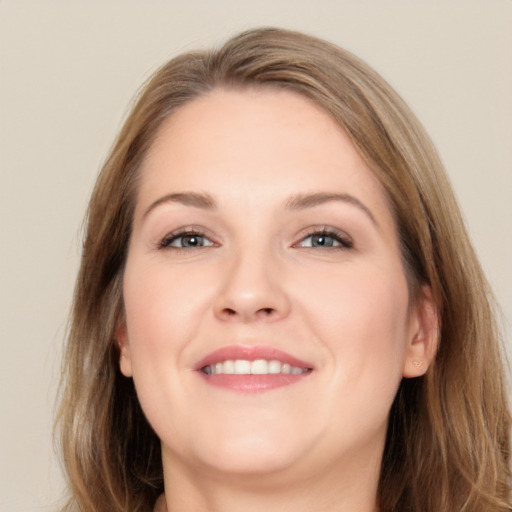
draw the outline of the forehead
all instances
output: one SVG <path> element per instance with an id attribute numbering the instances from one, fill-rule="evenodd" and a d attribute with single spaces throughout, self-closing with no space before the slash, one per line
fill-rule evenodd
<path id="1" fill-rule="evenodd" d="M 226 198 L 242 194 L 246 200 L 279 199 L 288 195 L 322 191 L 326 192 L 353 193 L 374 204 L 374 208 L 387 210 L 387 202 L 381 185 L 354 147 L 347 134 L 330 115 L 310 100 L 296 93 L 284 90 L 267 89 L 231 90 L 217 89 L 179 108 L 163 123 L 144 161 L 137 204 L 155 200 L 159 194 L 186 191 L 199 191 Z"/>

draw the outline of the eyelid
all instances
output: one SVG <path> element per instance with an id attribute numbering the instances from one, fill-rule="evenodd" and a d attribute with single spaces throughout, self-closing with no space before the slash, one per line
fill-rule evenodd
<path id="1" fill-rule="evenodd" d="M 174 250 L 188 250 L 192 248 L 173 246 L 169 244 L 174 240 L 180 237 L 197 235 L 204 238 L 211 242 L 211 245 L 205 246 L 198 246 L 197 249 L 209 247 L 217 247 L 221 245 L 216 236 L 212 234 L 209 230 L 203 227 L 190 225 L 191 226 L 183 226 L 176 229 L 159 238 L 155 245 L 157 249 L 166 249 L 171 248 Z M 306 239 L 314 235 L 322 235 L 334 238 L 341 245 L 337 246 L 317 247 L 311 247 L 315 249 L 350 249 L 354 247 L 353 238 L 344 231 L 332 226 L 324 225 L 322 226 L 313 226 L 308 228 L 298 235 L 298 240 L 291 246 L 295 248 L 300 248 L 300 244 Z"/>
<path id="2" fill-rule="evenodd" d="M 352 249 L 354 246 L 354 242 L 351 236 L 350 236 L 344 231 L 334 227 L 325 225 L 323 226 L 314 226 L 309 228 L 304 232 L 300 234 L 300 239 L 291 246 L 294 247 L 300 247 L 300 244 L 306 239 L 314 235 L 321 235 L 333 237 L 335 239 L 340 243 L 340 246 L 322 247 L 310 247 L 314 249 Z"/>
<path id="3" fill-rule="evenodd" d="M 200 246 L 195 249 L 198 249 L 208 247 L 214 247 L 219 246 L 219 242 L 215 241 L 215 236 L 206 229 L 202 227 L 194 226 L 185 226 L 176 229 L 168 233 L 156 242 L 157 249 L 167 249 L 171 248 L 174 250 L 189 250 L 190 248 L 179 247 L 170 245 L 170 242 L 180 237 L 191 236 L 199 236 L 210 241 L 212 245 L 204 246 Z"/>

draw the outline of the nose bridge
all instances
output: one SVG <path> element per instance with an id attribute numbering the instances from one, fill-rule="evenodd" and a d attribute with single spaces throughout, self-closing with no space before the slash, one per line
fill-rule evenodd
<path id="1" fill-rule="evenodd" d="M 283 274 L 279 270 L 278 257 L 271 248 L 263 244 L 252 244 L 234 248 L 233 253 L 229 256 L 224 269 L 222 283 L 216 300 L 215 311 L 218 316 L 223 319 L 243 321 L 264 320 L 276 320 L 287 315 L 289 308 L 289 301 L 282 280 Z"/>

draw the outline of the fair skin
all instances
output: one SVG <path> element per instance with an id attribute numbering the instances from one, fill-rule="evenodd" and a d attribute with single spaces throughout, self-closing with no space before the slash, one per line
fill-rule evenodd
<path id="1" fill-rule="evenodd" d="M 123 285 L 125 319 L 118 326 L 121 373 L 133 378 L 143 410 L 162 443 L 166 500 L 159 501 L 159 510 L 223 512 L 326 511 L 375 512 L 377 487 L 389 411 L 401 378 L 423 375 L 433 357 L 435 324 L 429 288 L 423 287 L 423 298 L 411 303 L 393 218 L 383 190 L 342 129 L 319 107 L 292 92 L 269 90 L 216 90 L 182 107 L 163 124 L 143 164 Z M 245 359 L 280 360 L 280 373 L 263 375 L 226 375 L 225 361 Z M 299 375 L 288 375 L 283 365 L 288 357 Z M 209 364 L 221 363 L 220 375 L 209 375 Z"/>

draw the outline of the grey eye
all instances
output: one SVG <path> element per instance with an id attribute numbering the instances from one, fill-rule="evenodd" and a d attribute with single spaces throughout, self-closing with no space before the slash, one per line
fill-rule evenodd
<path id="1" fill-rule="evenodd" d="M 178 242 L 170 245 L 176 245 L 182 247 L 199 247 L 205 245 L 205 240 L 203 236 L 197 235 L 186 235 L 177 238 L 174 242 Z"/>
<path id="2" fill-rule="evenodd" d="M 312 247 L 332 247 L 336 245 L 341 245 L 331 236 L 320 234 L 318 235 L 312 235 L 310 236 L 311 242 L 310 242 Z"/>
<path id="3" fill-rule="evenodd" d="M 322 232 L 314 233 L 306 237 L 299 243 L 299 247 L 312 248 L 352 248 L 353 244 L 351 240 L 340 235 L 336 233 Z"/>
<path id="4" fill-rule="evenodd" d="M 186 249 L 189 248 L 195 248 L 212 246 L 213 242 L 203 235 L 196 233 L 179 233 L 168 237 L 161 242 L 161 247 L 178 248 Z"/>

